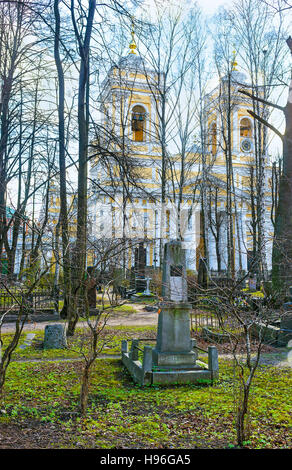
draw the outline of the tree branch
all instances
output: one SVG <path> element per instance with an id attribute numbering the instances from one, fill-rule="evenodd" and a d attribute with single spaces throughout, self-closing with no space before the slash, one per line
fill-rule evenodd
<path id="1" fill-rule="evenodd" d="M 286 41 L 287 44 L 290 50 L 291 54 L 292 54 L 292 40 L 291 36 L 289 36 Z"/>
<path id="2" fill-rule="evenodd" d="M 285 108 L 279 105 L 266 100 L 262 98 L 256 96 L 244 90 L 237 90 L 241 93 L 253 99 L 262 103 L 280 110 L 284 112 L 285 110 Z"/>
<path id="3" fill-rule="evenodd" d="M 271 124 L 267 121 L 258 115 L 253 112 L 254 111 L 247 110 L 250 115 L 259 121 L 267 127 L 269 128 L 274 132 L 283 140 L 284 136 Z"/>

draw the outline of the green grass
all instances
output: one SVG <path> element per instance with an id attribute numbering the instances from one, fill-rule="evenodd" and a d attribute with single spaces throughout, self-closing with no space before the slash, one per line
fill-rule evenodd
<path id="1" fill-rule="evenodd" d="M 61 433 L 62 438 L 53 443 L 53 447 L 74 448 L 77 442 L 81 442 L 84 447 L 107 448 L 157 448 L 161 447 L 188 448 L 217 448 L 235 445 L 236 439 L 234 424 L 234 395 L 235 389 L 233 363 L 229 360 L 220 360 L 220 379 L 213 385 L 156 386 L 140 387 L 135 385 L 119 359 L 98 359 L 95 364 L 91 378 L 88 414 L 85 421 L 78 416 L 78 404 L 80 384 L 81 361 L 12 362 L 9 368 L 5 388 L 4 402 L 1 407 L 7 412 L 0 419 L 0 433 L 2 424 L 21 423 L 22 427 L 30 427 L 31 420 L 46 424 L 53 424 Z M 250 416 L 251 434 L 249 448 L 272 448 L 291 447 L 292 405 L 291 398 L 292 376 L 291 368 L 281 369 L 261 365 L 257 372 L 252 390 Z M 156 327 L 110 327 L 107 334 L 110 348 L 104 352 L 120 351 L 121 339 L 142 338 L 155 338 Z M 22 357 L 31 358 L 37 353 L 39 358 L 47 359 L 72 354 L 72 351 L 38 351 L 28 348 L 14 355 L 14 359 Z M 80 333 L 72 342 L 76 348 L 81 338 Z M 42 333 L 38 333 L 37 339 L 42 340 Z M 69 420 L 67 412 L 73 413 Z"/>
<path id="2" fill-rule="evenodd" d="M 68 345 L 68 349 L 50 350 L 42 350 L 42 343 L 44 339 L 44 331 L 38 330 L 34 331 L 35 335 L 31 346 L 21 349 L 20 345 L 23 345 L 26 338 L 26 332 L 22 333 L 18 346 L 12 356 L 12 360 L 29 359 L 43 359 L 74 358 L 81 357 L 81 352 L 88 353 L 88 332 L 84 323 L 84 328 L 80 327 L 76 329 L 76 334 L 72 337 L 67 338 Z M 120 354 L 121 350 L 121 340 L 125 339 L 142 338 L 146 333 L 146 337 L 155 337 L 156 333 L 156 327 L 131 327 L 130 330 L 126 327 L 120 326 L 122 327 L 108 328 L 106 330 L 107 334 L 99 340 L 99 347 L 104 345 L 101 352 L 105 354 Z M 11 340 L 13 335 L 11 334 L 3 334 L 2 337 L 3 344 L 2 349 L 4 351 L 7 345 Z"/>
<path id="3" fill-rule="evenodd" d="M 120 312 L 135 313 L 137 312 L 137 310 L 133 305 L 127 304 L 123 304 L 125 305 L 118 306 L 113 308 L 112 310 L 116 312 Z M 109 308 L 110 306 L 110 304 L 105 304 L 104 307 Z M 102 308 L 102 305 L 97 305 L 96 308 Z"/>

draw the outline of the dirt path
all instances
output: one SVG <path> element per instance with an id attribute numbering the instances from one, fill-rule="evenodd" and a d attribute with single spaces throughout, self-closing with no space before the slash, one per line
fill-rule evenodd
<path id="1" fill-rule="evenodd" d="M 136 313 L 121 312 L 112 314 L 108 320 L 106 325 L 113 326 L 157 326 L 158 316 L 157 312 L 149 312 L 144 309 L 145 305 L 135 304 L 130 304 L 136 309 Z M 279 367 L 292 367 L 292 349 L 290 352 L 282 351 L 275 353 L 262 354 L 260 362 L 262 364 L 271 365 Z M 55 320 L 50 321 L 28 323 L 24 325 L 24 332 L 35 332 L 44 330 L 46 325 L 54 323 L 63 323 L 63 321 Z M 1 331 L 5 333 L 14 332 L 14 323 L 6 323 L 2 325 Z M 220 358 L 229 359 L 233 356 L 229 354 L 219 354 Z M 79 322 L 78 326 L 84 325 L 84 322 Z M 100 357 L 107 357 L 106 353 Z"/>
<path id="2" fill-rule="evenodd" d="M 148 312 L 144 309 L 144 305 L 136 304 L 131 304 L 136 311 L 136 313 L 132 313 L 122 312 L 112 314 L 107 321 L 107 325 L 112 326 L 146 326 L 157 325 L 158 316 L 157 312 Z M 36 322 L 28 323 L 24 325 L 24 331 L 35 331 L 44 330 L 45 326 L 54 323 L 63 323 L 63 320 L 50 320 L 52 321 Z M 10 323 L 3 323 L 1 330 L 4 333 L 14 332 L 14 326 L 13 322 Z M 79 322 L 77 326 L 82 326 L 85 322 Z"/>
<path id="3" fill-rule="evenodd" d="M 260 365 L 269 365 L 275 367 L 282 368 L 286 368 L 290 367 L 292 370 L 292 361 L 288 357 L 287 353 L 283 352 L 282 353 L 272 354 L 263 354 L 260 360 Z M 36 362 L 51 362 L 49 361 L 66 362 L 79 361 L 83 358 L 79 357 L 74 358 L 66 357 L 59 357 L 54 359 L 50 358 L 22 358 L 11 361 L 15 362 L 19 362 L 23 363 L 27 362 L 31 363 Z M 121 359 L 121 354 L 108 354 L 104 353 L 98 355 L 97 359 Z M 233 357 L 231 354 L 219 354 L 220 359 L 227 360 Z"/>
<path id="4" fill-rule="evenodd" d="M 289 367 L 292 369 L 292 357 L 291 353 L 286 351 L 280 350 L 279 352 L 273 353 L 262 353 L 260 359 L 259 363 L 262 365 L 268 365 L 276 367 L 284 368 Z M 219 354 L 219 357 L 223 359 L 233 359 L 233 355 L 231 354 Z M 244 359 L 245 357 L 244 355 L 240 355 L 237 357 Z M 255 354 L 252 354 L 252 361 L 255 360 Z"/>

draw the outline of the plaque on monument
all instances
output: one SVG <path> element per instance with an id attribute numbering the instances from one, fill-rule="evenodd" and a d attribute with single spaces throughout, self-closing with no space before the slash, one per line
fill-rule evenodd
<path id="1" fill-rule="evenodd" d="M 182 267 L 181 265 L 177 266 L 171 265 L 170 268 L 170 300 L 172 301 L 179 302 L 183 301 L 183 282 L 182 271 Z"/>
<path id="2" fill-rule="evenodd" d="M 185 250 L 182 249 L 181 242 L 177 241 L 173 241 L 165 244 L 164 253 L 163 271 L 162 288 L 162 297 L 166 300 L 174 302 L 187 302 L 187 290 Z"/>

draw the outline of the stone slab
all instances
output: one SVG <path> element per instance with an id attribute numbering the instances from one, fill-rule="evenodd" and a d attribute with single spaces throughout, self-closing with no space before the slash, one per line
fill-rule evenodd
<path id="1" fill-rule="evenodd" d="M 282 316 L 280 325 L 281 329 L 290 330 L 291 330 L 292 333 L 292 313 L 290 312 L 288 313 L 287 313 Z M 292 309 L 292 303 L 290 308 Z"/>
<path id="2" fill-rule="evenodd" d="M 140 384 L 141 385 L 146 385 L 151 383 L 152 373 L 147 371 L 148 372 L 144 372 L 140 361 L 133 361 L 130 356 L 129 353 L 126 353 L 122 352 L 122 361 L 125 366 L 128 370 L 134 381 L 135 382 Z"/>
<path id="3" fill-rule="evenodd" d="M 67 343 L 65 331 L 65 325 L 63 324 L 54 324 L 50 325 L 46 325 L 44 335 L 44 349 L 63 349 L 67 348 Z"/>
<path id="4" fill-rule="evenodd" d="M 264 338 L 264 342 L 271 345 L 281 347 L 285 347 L 292 338 L 292 331 L 288 330 L 289 329 L 284 329 L 271 325 L 266 326 L 265 324 L 259 322 L 252 325 L 251 330 L 252 335 L 258 338 Z"/>
<path id="5" fill-rule="evenodd" d="M 161 352 L 154 349 L 152 353 L 153 364 L 157 366 L 168 366 L 187 367 L 194 366 L 197 358 L 197 354 L 193 351 L 179 352 Z"/>
<path id="6" fill-rule="evenodd" d="M 24 349 L 25 349 L 30 346 L 31 346 L 32 340 L 34 339 L 35 335 L 34 333 L 28 333 L 26 336 L 24 343 L 22 345 L 21 344 L 19 348 L 23 350 Z"/>
<path id="7" fill-rule="evenodd" d="M 135 382 L 142 386 L 154 384 L 168 385 L 173 384 L 199 384 L 205 381 L 212 381 L 218 378 L 219 374 L 218 367 L 218 356 L 217 349 L 213 346 L 208 348 L 208 364 L 199 361 L 195 364 L 187 366 L 174 366 L 170 367 L 164 366 L 155 366 L 152 362 L 152 349 L 149 345 L 144 347 L 143 364 L 138 360 L 134 354 L 135 348 L 138 344 L 138 340 L 133 340 L 130 351 L 128 341 L 124 340 L 122 342 L 122 362 L 129 372 Z"/>

